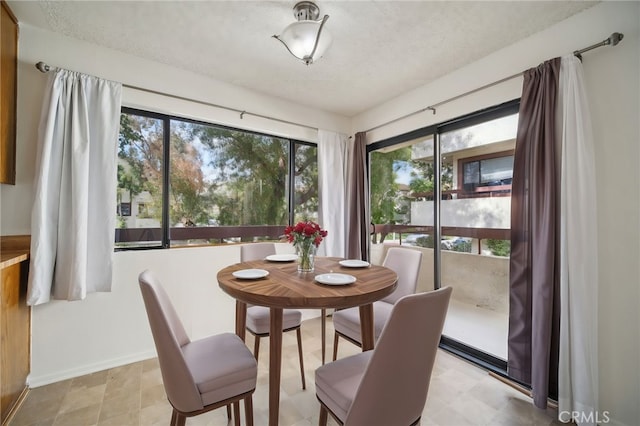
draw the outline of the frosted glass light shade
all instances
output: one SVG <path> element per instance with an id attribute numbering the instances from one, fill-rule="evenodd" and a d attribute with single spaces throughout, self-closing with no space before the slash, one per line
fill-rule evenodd
<path id="1" fill-rule="evenodd" d="M 320 33 L 322 21 L 315 21 L 306 20 L 294 22 L 286 27 L 278 38 L 286 46 L 290 53 L 308 65 L 312 63 L 323 55 L 331 45 L 332 38 L 329 32 L 324 27 Z M 316 50 L 313 52 L 317 37 L 320 37 Z"/>

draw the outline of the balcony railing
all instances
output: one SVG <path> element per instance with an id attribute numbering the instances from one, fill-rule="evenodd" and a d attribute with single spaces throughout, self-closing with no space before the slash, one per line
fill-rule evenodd
<path id="1" fill-rule="evenodd" d="M 219 226 L 197 227 L 170 227 L 170 241 L 177 241 L 197 240 L 206 241 L 210 244 L 224 244 L 225 240 L 236 239 L 243 241 L 252 241 L 258 238 L 277 240 L 283 239 L 285 226 L 277 225 L 263 225 L 259 226 Z M 441 232 L 443 236 L 474 238 L 480 240 L 487 239 L 510 240 L 510 229 L 458 227 L 444 226 Z M 418 234 L 433 235 L 433 226 L 421 226 L 394 224 L 379 224 L 371 226 L 372 243 L 383 243 L 389 234 L 400 234 L 400 245 L 402 242 L 402 234 L 413 233 Z M 115 230 L 115 243 L 123 245 L 134 243 L 145 243 L 162 241 L 162 228 L 120 228 Z"/>
<path id="2" fill-rule="evenodd" d="M 224 243 L 227 239 L 237 238 L 243 241 L 250 241 L 256 238 L 263 238 L 277 240 L 281 238 L 284 234 L 285 226 L 277 225 L 263 225 L 259 226 L 217 226 L 195 227 L 174 227 L 170 228 L 170 241 L 201 240 L 213 241 L 219 243 Z M 123 229 L 116 229 L 115 238 L 115 244 L 130 243 L 162 241 L 162 228 L 125 228 Z"/>
<path id="3" fill-rule="evenodd" d="M 487 239 L 510 240 L 511 229 L 491 228 L 456 227 L 452 226 L 443 226 L 441 229 L 442 236 L 461 237 L 472 238 L 480 240 Z M 427 234 L 433 235 L 434 230 L 433 226 L 422 226 L 391 224 L 382 224 L 378 225 L 373 225 L 372 243 L 382 243 L 389 234 L 396 233 L 400 235 L 400 244 L 402 243 L 401 235 L 406 233 Z M 378 242 L 377 235 L 381 235 Z"/>

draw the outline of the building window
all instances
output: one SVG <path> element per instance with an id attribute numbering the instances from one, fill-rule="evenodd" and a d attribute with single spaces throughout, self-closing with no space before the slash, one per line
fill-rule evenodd
<path id="1" fill-rule="evenodd" d="M 137 214 L 138 218 L 145 219 L 153 219 L 153 215 L 151 210 L 149 204 L 142 202 L 138 202 L 137 205 Z"/>
<path id="2" fill-rule="evenodd" d="M 502 152 L 473 157 L 470 157 L 459 160 L 459 169 L 461 174 L 462 190 L 459 194 L 459 198 L 479 197 L 502 196 L 510 193 L 513 174 L 513 162 L 514 158 L 512 150 Z"/>
<path id="3" fill-rule="evenodd" d="M 117 214 L 120 216 L 131 216 L 131 203 L 129 202 L 120 202 L 122 203 L 118 203 L 118 207 Z"/>
<path id="4" fill-rule="evenodd" d="M 127 108 L 122 108 L 119 144 L 118 187 L 118 206 L 130 203 L 129 216 L 124 215 L 120 207 L 116 235 L 116 248 L 163 247 L 275 239 L 283 234 L 284 227 L 296 220 L 317 218 L 317 147 L 313 144 Z"/>

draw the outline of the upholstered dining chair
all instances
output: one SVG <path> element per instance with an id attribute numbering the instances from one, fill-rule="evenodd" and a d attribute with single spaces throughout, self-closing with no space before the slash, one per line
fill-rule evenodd
<path id="1" fill-rule="evenodd" d="M 378 339 L 396 301 L 409 294 L 415 293 L 422 259 L 422 251 L 404 248 L 394 247 L 389 249 L 383 262 L 383 266 L 390 268 L 397 274 L 398 278 L 397 286 L 393 293 L 382 299 L 373 303 L 374 317 L 374 338 Z M 333 360 L 335 361 L 337 356 L 339 336 L 359 346 L 362 345 L 360 316 L 358 307 L 354 307 L 335 311 L 332 316 L 334 328 Z"/>
<path id="2" fill-rule="evenodd" d="M 253 412 L 252 395 L 255 390 L 257 378 L 257 362 L 242 340 L 236 334 L 226 333 L 214 335 L 197 340 L 190 340 L 167 294 L 161 285 L 149 271 L 145 270 L 139 276 L 139 284 L 156 348 L 165 391 L 173 411 L 170 425 L 183 426 L 187 418 L 201 414 L 227 405 L 227 413 L 230 417 L 229 404 L 234 406 L 235 426 L 240 426 L 240 414 L 239 401 L 244 400 L 246 424 L 253 426 Z"/>
<path id="3" fill-rule="evenodd" d="M 255 337 L 254 344 L 254 355 L 257 361 L 259 354 L 260 339 L 269 335 L 270 327 L 270 309 L 266 307 L 248 305 L 246 317 L 246 329 Z M 292 331 L 296 331 L 297 338 L 300 369 L 302 384 L 302 388 L 306 390 L 303 357 L 301 331 L 300 328 L 301 324 L 302 314 L 300 310 L 290 309 L 283 309 L 283 332 Z M 275 243 L 252 243 L 241 246 L 241 262 L 263 259 L 270 255 L 276 254 Z"/>
<path id="4" fill-rule="evenodd" d="M 426 401 L 432 372 L 451 294 L 452 288 L 446 287 L 435 291 L 404 296 L 394 304 L 389 318 L 374 349 L 329 363 L 318 368 L 315 375 L 316 395 L 321 404 L 319 426 L 326 425 L 329 413 L 340 424 L 346 426 L 375 425 L 387 425 L 406 426 L 419 424 Z"/>

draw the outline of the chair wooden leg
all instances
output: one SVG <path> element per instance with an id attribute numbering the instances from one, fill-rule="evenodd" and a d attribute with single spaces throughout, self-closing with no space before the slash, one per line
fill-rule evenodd
<path id="1" fill-rule="evenodd" d="M 176 419 L 175 426 L 185 426 L 186 422 L 186 417 L 176 412 Z"/>
<path id="2" fill-rule="evenodd" d="M 323 406 L 325 405 L 321 405 L 320 411 L 319 420 L 318 426 L 326 426 L 327 424 L 328 416 L 328 412 L 326 407 Z"/>
<path id="3" fill-rule="evenodd" d="M 249 395 L 248 397 L 244 399 L 246 426 L 253 426 L 253 410 L 252 399 L 252 395 Z"/>
<path id="4" fill-rule="evenodd" d="M 321 349 L 322 365 L 326 364 L 325 363 L 325 358 L 326 336 L 326 309 L 322 308 L 324 309 L 321 309 L 321 341 L 322 339 L 321 346 L 322 344 Z"/>
<path id="5" fill-rule="evenodd" d="M 239 401 L 237 401 L 233 403 L 234 419 L 234 425 L 236 426 L 240 426 L 240 405 Z"/>
<path id="6" fill-rule="evenodd" d="M 258 360 L 260 343 L 260 337 L 258 336 L 254 336 L 254 355 L 256 359 L 256 361 Z"/>
<path id="7" fill-rule="evenodd" d="M 302 383 L 302 389 L 305 390 L 306 388 L 305 377 L 303 359 L 302 343 L 301 332 L 300 328 L 297 328 L 296 330 L 298 346 L 299 358 L 300 368 Z"/>
<path id="8" fill-rule="evenodd" d="M 337 357 L 338 347 L 338 343 L 339 335 L 336 333 L 334 333 L 333 352 L 333 361 L 336 361 Z"/>
<path id="9" fill-rule="evenodd" d="M 170 426 L 175 426 L 177 422 L 177 413 L 175 409 L 172 410 L 172 415 L 170 423 Z"/>
<path id="10" fill-rule="evenodd" d="M 228 404 L 226 407 L 228 421 L 230 421 L 232 419 L 231 408 L 231 404 Z"/>

